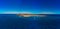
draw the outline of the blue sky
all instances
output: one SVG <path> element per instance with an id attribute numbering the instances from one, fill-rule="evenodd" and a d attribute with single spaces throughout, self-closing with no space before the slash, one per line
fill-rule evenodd
<path id="1" fill-rule="evenodd" d="M 60 0 L 0 0 L 0 13 L 9 11 L 9 12 L 13 11 L 11 12 L 23 12 L 21 11 L 26 12 L 38 13 L 43 12 L 54 12 L 52 13 L 60 14 Z"/>

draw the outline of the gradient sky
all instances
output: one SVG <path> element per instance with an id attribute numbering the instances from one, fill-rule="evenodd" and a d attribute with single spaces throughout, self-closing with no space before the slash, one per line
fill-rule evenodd
<path id="1" fill-rule="evenodd" d="M 9 11 L 10 13 L 10 11 L 15 12 L 23 12 L 21 11 L 25 12 L 23 11 L 28 12 L 36 13 L 45 12 L 53 12 L 59 14 L 60 14 L 60 0 L 0 0 L 0 13 Z"/>

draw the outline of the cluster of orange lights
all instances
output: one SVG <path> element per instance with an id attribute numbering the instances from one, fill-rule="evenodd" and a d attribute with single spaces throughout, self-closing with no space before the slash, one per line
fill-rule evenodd
<path id="1" fill-rule="evenodd" d="M 20 16 L 28 17 L 32 16 L 36 16 L 45 17 L 47 15 L 43 15 L 35 14 L 17 14 Z"/>

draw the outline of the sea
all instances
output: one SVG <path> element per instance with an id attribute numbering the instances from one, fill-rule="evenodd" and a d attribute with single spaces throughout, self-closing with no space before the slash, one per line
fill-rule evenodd
<path id="1" fill-rule="evenodd" d="M 21 17 L 15 14 L 0 14 L 0 29 L 60 29 L 60 14 L 46 14 L 46 16 L 45 17 L 35 16 L 25 17 Z"/>

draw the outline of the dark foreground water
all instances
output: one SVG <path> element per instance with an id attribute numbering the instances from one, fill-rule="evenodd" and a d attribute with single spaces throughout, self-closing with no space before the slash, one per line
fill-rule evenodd
<path id="1" fill-rule="evenodd" d="M 26 18 L 17 16 L 16 14 L 0 14 L 0 29 L 60 29 L 60 15 L 52 14 L 54 15 L 49 14 L 51 15 L 46 15 L 46 17 L 39 17 L 33 16 Z"/>

